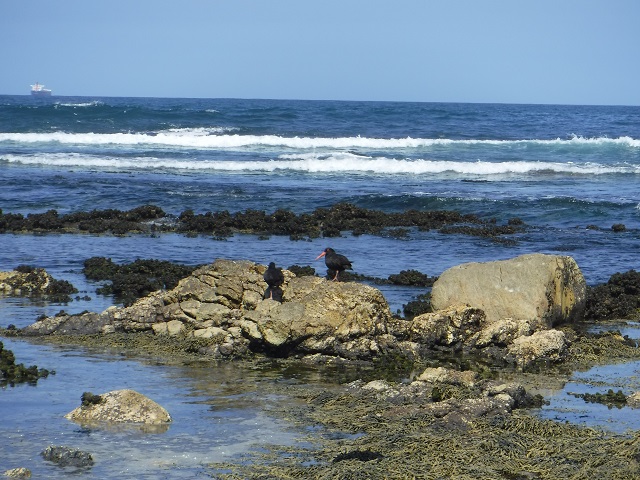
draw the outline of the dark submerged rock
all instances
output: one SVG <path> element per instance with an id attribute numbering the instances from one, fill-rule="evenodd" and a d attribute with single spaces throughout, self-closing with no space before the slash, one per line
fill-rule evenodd
<path id="1" fill-rule="evenodd" d="M 610 388 L 605 394 L 599 393 L 592 394 L 588 393 L 581 394 L 577 393 L 570 393 L 577 398 L 581 398 L 588 403 L 598 403 L 606 405 L 610 408 L 612 407 L 621 408 L 627 405 L 627 396 L 619 389 L 616 393 Z"/>
<path id="2" fill-rule="evenodd" d="M 99 395 L 96 395 L 90 392 L 84 392 L 81 397 L 81 405 L 84 406 L 97 405 L 103 403 L 104 401 L 103 397 Z"/>
<path id="3" fill-rule="evenodd" d="M 88 467 L 92 466 L 94 462 L 91 454 L 80 450 L 64 446 L 56 446 L 50 445 L 41 454 L 44 459 L 57 464 L 62 467 Z"/>
<path id="4" fill-rule="evenodd" d="M 432 287 L 437 278 L 438 277 L 431 277 L 416 270 L 403 270 L 398 274 L 389 275 L 388 279 L 392 284 L 409 286 Z"/>
<path id="5" fill-rule="evenodd" d="M 417 295 L 416 299 L 409 302 L 403 306 L 403 312 L 405 319 L 410 320 L 417 316 L 421 315 L 425 313 L 429 313 L 433 311 L 432 308 L 430 299 L 431 299 L 430 293 Z"/>

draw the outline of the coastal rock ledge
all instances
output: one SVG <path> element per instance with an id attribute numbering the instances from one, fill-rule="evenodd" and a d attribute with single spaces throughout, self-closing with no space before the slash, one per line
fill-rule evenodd
<path id="1" fill-rule="evenodd" d="M 263 279 L 265 266 L 246 261 L 217 260 L 181 280 L 173 290 L 155 292 L 128 307 L 111 307 L 102 313 L 64 314 L 42 319 L 20 331 L 24 335 L 99 334 L 141 332 L 192 340 L 198 352 L 218 358 L 239 357 L 252 353 L 280 356 L 320 354 L 354 360 L 367 360 L 391 351 L 412 356 L 427 354 L 434 348 L 491 350 L 494 358 L 506 358 L 523 367 L 542 357 L 555 361 L 561 360 L 568 343 L 561 332 L 544 335 L 533 335 L 565 322 L 576 321 L 584 311 L 586 285 L 580 271 L 572 258 L 547 255 L 526 255 L 512 260 L 456 269 L 461 272 L 471 271 L 470 275 L 454 275 L 446 271 L 434 287 L 434 295 L 442 308 L 409 320 L 393 317 L 382 293 L 374 287 L 354 282 L 333 282 L 317 277 L 299 277 L 284 269 L 283 303 L 263 298 L 267 286 Z M 518 337 L 531 337 L 524 341 L 514 342 Z M 515 309 L 515 303 L 522 304 L 519 311 Z"/>

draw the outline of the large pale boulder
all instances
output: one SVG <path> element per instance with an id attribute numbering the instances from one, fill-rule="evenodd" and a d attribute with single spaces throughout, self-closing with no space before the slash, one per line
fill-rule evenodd
<path id="1" fill-rule="evenodd" d="M 64 417 L 79 424 L 112 424 L 125 423 L 155 425 L 166 424 L 172 421 L 168 411 L 149 398 L 133 390 L 124 389 L 112 391 L 98 396 L 101 401 L 82 405 L 69 413 Z"/>
<path id="2" fill-rule="evenodd" d="M 571 257 L 541 254 L 527 254 L 509 260 L 480 263 L 468 263 L 453 267 L 445 271 L 435 283 L 432 289 L 431 303 L 434 310 L 443 310 L 455 305 L 466 304 L 485 311 L 487 324 L 491 324 L 505 319 L 512 319 L 513 324 L 510 329 L 520 331 L 533 331 L 550 328 L 559 324 L 573 322 L 583 318 L 586 299 L 586 282 L 575 260 Z M 492 334 L 501 335 L 499 331 Z"/>

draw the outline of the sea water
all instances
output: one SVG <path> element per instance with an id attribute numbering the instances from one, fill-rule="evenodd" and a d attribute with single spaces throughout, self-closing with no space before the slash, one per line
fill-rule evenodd
<path id="1" fill-rule="evenodd" d="M 0 271 L 26 264 L 45 268 L 57 278 L 70 281 L 82 291 L 71 303 L 59 304 L 20 298 L 0 298 L 0 322 L 23 327 L 42 314 L 104 310 L 118 301 L 95 293 L 99 285 L 86 280 L 81 272 L 84 259 L 104 255 L 117 263 L 156 258 L 195 266 L 218 258 L 239 259 L 280 266 L 311 265 L 322 275 L 325 266 L 313 259 L 328 246 L 349 257 L 356 273 L 382 278 L 410 268 L 434 276 L 459 263 L 505 259 L 532 252 L 568 255 L 576 259 L 590 286 L 605 282 L 612 274 L 640 268 L 640 107 L 206 99 L 181 99 L 0 96 L 0 209 L 5 213 L 68 212 L 111 209 L 127 210 L 146 204 L 158 205 L 171 217 L 184 212 L 264 210 L 269 213 L 281 208 L 300 214 L 346 201 L 359 207 L 394 212 L 409 210 L 454 210 L 504 224 L 516 217 L 526 222 L 524 232 L 507 236 L 508 242 L 478 237 L 411 230 L 406 238 L 364 235 L 291 241 L 288 237 L 237 235 L 222 241 L 203 234 L 194 237 L 175 234 L 112 236 L 53 234 L 1 234 Z M 5 340 L 5 346 L 16 351 L 17 361 L 59 371 L 58 375 L 39 381 L 37 387 L 23 386 L 0 390 L 0 410 L 4 419 L 0 434 L 12 441 L 0 445 L 0 459 L 25 449 L 30 459 L 50 443 L 85 446 L 101 458 L 102 478 L 122 478 L 126 455 L 105 462 L 99 446 L 109 435 L 81 430 L 61 417 L 77 405 L 81 393 L 136 386 L 170 410 L 179 419 L 166 434 L 198 437 L 197 441 L 176 439 L 164 457 L 182 466 L 178 451 L 193 452 L 199 460 L 217 458 L 214 440 L 236 423 L 255 422 L 257 431 L 241 430 L 223 449 L 241 449 L 264 428 L 293 442 L 287 427 L 261 416 L 259 408 L 229 413 L 229 418 L 212 416 L 200 402 L 218 398 L 216 391 L 190 396 L 196 369 L 169 368 L 97 353 L 28 344 L 17 340 Z M 380 286 L 394 313 L 425 290 L 410 287 Z M 156 437 L 118 438 L 118 442 L 133 442 L 141 456 L 162 465 L 153 452 L 161 446 Z M 589 411 L 585 421 L 616 428 Z M 553 405 L 549 415 L 562 419 L 562 408 Z M 239 370 L 227 375 L 257 379 Z M 625 231 L 612 231 L 613 224 L 625 224 Z M 204 453 L 193 445 L 210 442 Z M 617 383 L 626 389 L 623 376 Z"/>

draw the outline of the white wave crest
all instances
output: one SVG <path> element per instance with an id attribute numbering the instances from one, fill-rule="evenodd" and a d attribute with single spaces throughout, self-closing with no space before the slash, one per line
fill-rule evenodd
<path id="1" fill-rule="evenodd" d="M 568 139 L 541 140 L 483 140 L 473 139 L 465 140 L 418 138 L 395 138 L 341 137 L 333 138 L 319 137 L 286 137 L 275 135 L 254 135 L 220 134 L 230 131 L 222 127 L 209 127 L 211 128 L 173 129 L 148 133 L 70 133 L 62 132 L 40 133 L 0 133 L 0 142 L 37 143 L 52 143 L 82 145 L 164 146 L 185 148 L 226 149 L 261 147 L 274 147 L 304 150 L 321 148 L 338 149 L 407 149 L 454 145 L 487 145 L 491 146 L 542 145 L 619 145 L 636 148 L 640 148 L 640 140 L 629 137 L 609 138 L 605 137 L 589 138 L 575 136 Z"/>
<path id="2" fill-rule="evenodd" d="M 103 102 L 99 101 L 92 101 L 90 102 L 68 103 L 56 102 L 54 106 L 54 108 L 65 107 L 86 107 L 103 106 L 104 104 Z"/>
<path id="3" fill-rule="evenodd" d="M 238 161 L 190 160 L 147 157 L 127 157 L 97 156 L 82 154 L 48 153 L 46 154 L 20 155 L 5 154 L 0 156 L 0 161 L 11 163 L 29 165 L 44 165 L 58 167 L 71 167 L 123 169 L 137 169 L 154 171 L 163 170 L 248 172 L 266 172 L 293 171 L 307 173 L 349 173 L 378 175 L 400 174 L 421 175 L 450 173 L 462 175 L 484 176 L 514 174 L 572 174 L 595 175 L 618 173 L 625 174 L 640 174 L 640 166 L 623 165 L 615 166 L 606 166 L 592 163 L 580 164 L 568 163 L 515 161 L 497 162 L 488 162 L 484 161 L 468 162 L 425 160 L 408 160 L 385 158 L 368 158 L 348 153 L 319 157 L 311 155 L 305 158 L 282 158 L 266 161 Z"/>

